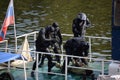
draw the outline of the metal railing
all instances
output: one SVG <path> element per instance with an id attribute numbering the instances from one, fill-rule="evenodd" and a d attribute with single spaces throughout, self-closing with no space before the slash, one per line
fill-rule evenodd
<path id="1" fill-rule="evenodd" d="M 8 44 L 8 40 L 2 40 L 4 41 L 0 41 L 0 44 L 5 44 L 5 46 L 4 47 L 0 46 L 3 51 L 4 48 L 5 52 L 7 52 Z"/>
<path id="2" fill-rule="evenodd" d="M 112 60 L 99 59 L 95 58 L 83 57 L 74 56 L 70 55 L 60 54 L 50 53 L 40 52 L 36 52 L 37 55 L 36 60 L 37 64 L 36 62 L 36 71 L 35 69 L 36 76 L 36 80 L 40 80 L 38 77 L 38 73 L 45 73 L 52 74 L 61 75 L 65 76 L 65 80 L 69 80 L 67 79 L 68 77 L 67 78 L 68 70 L 67 68 L 73 68 L 82 69 L 87 70 L 85 69 L 89 70 L 100 71 L 101 73 L 101 75 L 104 75 L 104 70 L 105 64 L 104 66 L 105 62 L 104 64 L 105 61 L 111 62 Z M 38 64 L 39 66 L 38 62 L 39 64 L 38 57 L 39 55 L 37 54 L 42 54 L 55 55 L 53 56 L 57 55 L 65 58 L 65 67 L 66 65 L 65 70 L 65 74 L 60 73 L 48 72 L 40 72 L 38 69 Z M 87 68 L 83 67 L 76 67 L 70 66 L 67 64 L 68 58 L 66 57 L 70 57 L 74 58 L 72 57 L 79 58 L 84 58 L 89 60 L 92 59 L 92 61 L 101 61 L 102 62 L 101 65 L 102 65 L 101 68 L 102 66 L 101 70 L 99 69 L 88 68 L 86 67 Z"/>
<path id="3" fill-rule="evenodd" d="M 89 47 L 89 55 L 91 59 L 92 57 L 92 40 L 95 39 L 101 39 L 110 40 L 111 42 L 111 38 L 106 37 L 102 37 L 88 36 L 84 36 L 88 39 Z M 17 44 L 15 45 L 18 46 L 17 43 L 18 45 L 18 39 L 21 38 L 27 38 L 28 40 L 28 37 L 33 36 L 33 41 L 37 40 L 36 39 L 36 37 L 38 33 L 38 31 L 34 31 L 36 32 L 33 32 L 21 35 L 16 37 L 17 42 L 16 40 Z M 73 34 L 62 34 L 63 38 L 67 36 L 68 37 L 73 37 Z M 61 46 L 62 48 L 62 54 L 64 51 L 63 50 L 63 46 Z M 62 42 L 65 43 L 65 41 Z M 32 48 L 35 49 L 35 47 Z M 32 44 L 32 46 L 33 46 L 33 45 Z"/>
<path id="4" fill-rule="evenodd" d="M 67 67 L 75 68 L 82 69 L 87 69 L 83 67 L 78 67 L 68 66 L 67 63 L 67 57 L 74 57 L 83 58 L 85 57 L 81 57 L 68 55 L 63 54 L 64 53 L 64 49 L 62 49 L 62 54 L 46 53 L 42 52 L 31 51 L 35 54 L 37 54 L 36 60 L 37 58 L 37 62 L 36 67 L 37 65 L 36 72 L 36 80 L 40 80 L 38 78 L 38 71 L 39 73 L 38 68 L 38 54 L 47 54 L 54 55 L 58 55 L 62 57 L 65 57 L 66 64 L 65 65 L 67 66 L 65 70 L 65 74 L 58 73 L 54 73 L 50 72 L 51 74 L 64 75 L 65 76 L 65 80 L 67 80 Z M 102 75 L 104 75 L 104 61 L 110 61 L 112 60 L 108 60 L 100 59 L 92 58 L 92 46 L 91 48 L 92 44 L 91 46 L 92 42 L 91 43 L 92 39 L 103 39 L 110 40 L 111 42 L 111 38 L 105 37 L 100 37 L 90 36 L 86 36 L 87 39 L 88 37 L 89 47 L 90 45 L 89 50 L 89 54 L 90 56 L 86 58 L 90 60 L 90 61 L 92 60 L 96 61 L 95 60 L 99 61 L 98 60 L 102 62 L 101 66 L 102 64 L 102 70 L 97 69 L 99 70 L 93 69 L 88 69 L 91 70 L 101 71 Z M 18 38 L 24 37 L 27 38 L 32 35 L 33 35 L 33 42 L 34 40 L 35 42 L 38 31 L 36 31 L 31 33 L 20 35 L 22 36 L 17 36 L 16 39 L 17 37 L 16 41 Z M 62 34 L 63 38 L 65 36 L 71 37 L 74 35 L 70 34 Z M 42 72 L 40 73 L 44 73 L 46 72 Z M 36 49 L 34 48 L 33 48 L 34 50 Z M 63 42 L 65 42 L 64 40 Z M 47 71 L 46 73 L 48 73 Z"/>

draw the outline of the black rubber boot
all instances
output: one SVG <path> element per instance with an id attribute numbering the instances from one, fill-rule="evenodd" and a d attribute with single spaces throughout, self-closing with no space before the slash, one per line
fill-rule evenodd
<path id="1" fill-rule="evenodd" d="M 35 76 L 33 70 L 31 73 L 31 77 L 34 77 Z"/>

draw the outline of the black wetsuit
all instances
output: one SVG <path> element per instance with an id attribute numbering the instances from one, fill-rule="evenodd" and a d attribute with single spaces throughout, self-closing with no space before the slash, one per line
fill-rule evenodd
<path id="1" fill-rule="evenodd" d="M 47 48 L 51 45 L 53 45 L 51 43 L 55 42 L 55 40 L 50 38 L 51 35 L 50 34 L 51 32 L 49 27 L 51 26 L 49 26 L 41 29 L 40 29 L 37 39 L 35 43 L 36 45 L 35 44 L 36 48 L 36 51 L 41 52 L 49 52 L 49 50 Z M 48 60 L 48 72 L 50 72 L 53 65 L 52 64 L 52 59 L 51 55 L 45 54 L 44 57 L 46 57 Z M 36 60 L 33 65 L 32 71 L 33 70 L 37 69 L 36 68 Z M 39 62 L 41 58 L 41 54 L 39 54 Z"/>
<path id="2" fill-rule="evenodd" d="M 80 37 L 76 37 L 68 40 L 67 41 L 64 46 L 65 52 L 66 50 L 66 55 L 70 55 L 79 56 L 83 57 L 88 56 L 88 52 L 89 46 L 87 42 Z M 64 61 L 62 69 L 62 72 L 66 71 L 65 70 L 65 61 Z M 87 63 L 85 60 L 85 59 L 82 58 L 81 60 L 84 64 L 88 64 Z M 67 64 L 69 65 L 69 63 L 71 60 L 70 56 L 69 58 L 68 56 L 68 60 Z M 78 58 L 73 58 L 76 59 Z"/>
<path id="3" fill-rule="evenodd" d="M 55 29 L 51 36 L 52 38 L 56 39 L 56 42 L 54 43 L 52 43 L 51 47 L 52 45 L 53 49 L 54 53 L 59 54 L 58 48 L 59 50 L 62 43 L 62 38 L 61 33 L 59 27 L 56 27 L 56 28 L 52 26 L 50 27 L 53 27 Z M 44 61 L 46 57 L 43 55 L 41 60 L 41 64 L 40 62 L 39 67 L 41 67 L 44 63 Z M 56 55 L 55 58 L 55 62 L 56 60 L 59 64 L 60 62 L 60 56 Z"/>
<path id="4" fill-rule="evenodd" d="M 57 41 L 57 42 L 53 44 L 53 51 L 57 54 L 61 53 L 57 50 L 61 48 L 62 40 L 61 32 L 60 31 L 59 27 L 56 27 L 54 32 L 53 33 L 52 37 L 56 39 Z M 57 56 L 56 54 L 55 59 L 58 63 L 60 63 L 60 56 Z"/>
<path id="5" fill-rule="evenodd" d="M 76 18 L 73 20 L 72 27 L 72 31 L 74 35 L 74 37 L 80 37 L 85 35 L 86 29 L 86 28 L 91 26 L 91 24 L 88 18 L 86 20 L 82 20 L 78 18 Z"/>

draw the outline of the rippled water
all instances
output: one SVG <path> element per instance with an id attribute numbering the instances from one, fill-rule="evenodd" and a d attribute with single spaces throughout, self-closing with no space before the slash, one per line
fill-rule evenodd
<path id="1" fill-rule="evenodd" d="M 55 21 L 56 21 L 59 23 L 60 27 L 62 33 L 68 33 L 72 34 L 71 25 L 72 25 L 72 21 L 76 16 L 79 12 L 85 12 L 90 20 L 92 24 L 92 27 L 88 29 L 86 35 L 91 36 L 110 37 L 111 37 L 111 0 L 101 0 L 97 1 L 93 0 L 58 0 L 60 1 L 56 0 L 41 0 L 14 0 L 15 16 L 15 20 L 16 26 L 17 36 L 23 34 L 28 33 L 34 31 L 38 31 L 40 28 L 48 25 Z M 94 45 L 93 49 L 96 51 L 94 52 L 98 51 L 101 53 L 109 53 L 111 52 L 111 48 L 109 42 L 110 41 L 104 41 L 106 40 L 100 41 L 98 39 L 98 42 L 93 41 L 93 45 Z M 9 0 L 5 1 L 6 0 L 2 0 L 2 1 L 0 4 L 0 24 L 2 25 L 5 15 L 6 11 L 8 6 Z M 14 31 L 13 26 L 9 26 L 8 31 L 6 37 L 9 41 L 10 47 L 13 47 L 14 39 Z M 105 48 L 101 50 L 101 49 L 97 47 Z M 105 45 L 107 46 L 104 46 Z"/>

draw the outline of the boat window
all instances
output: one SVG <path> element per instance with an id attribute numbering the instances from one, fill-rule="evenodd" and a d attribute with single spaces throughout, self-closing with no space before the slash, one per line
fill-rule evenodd
<path id="1" fill-rule="evenodd" d="M 120 0 L 113 0 L 115 1 L 114 4 L 114 25 L 116 26 L 120 26 Z"/>

